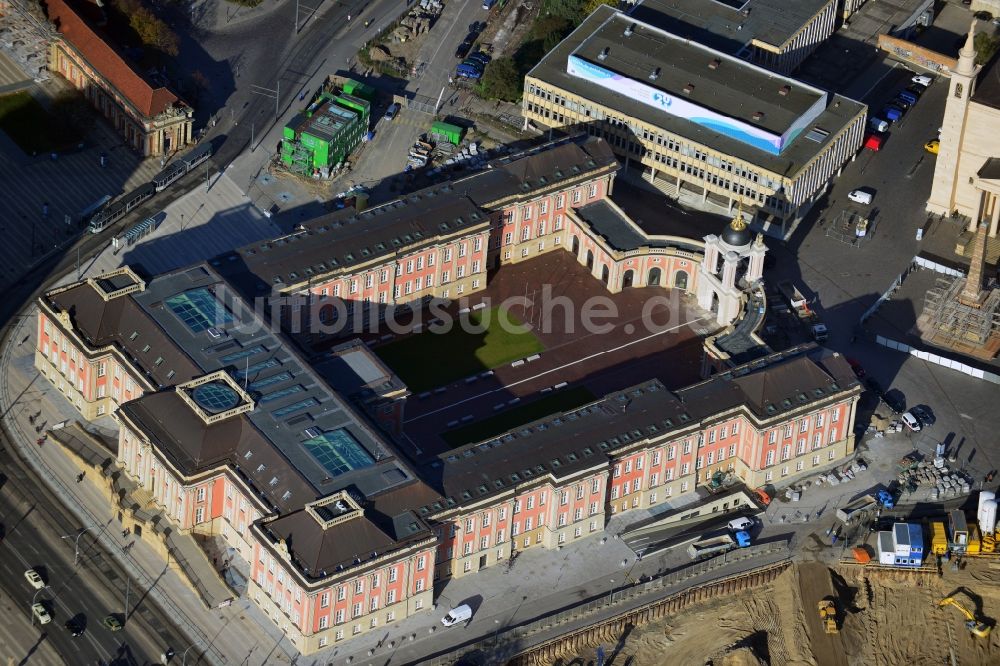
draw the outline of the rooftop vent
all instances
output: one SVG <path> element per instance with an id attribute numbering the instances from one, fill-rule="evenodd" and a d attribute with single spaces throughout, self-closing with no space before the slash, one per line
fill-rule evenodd
<path id="1" fill-rule="evenodd" d="M 628 37 L 632 35 L 634 32 L 636 28 L 636 23 L 633 22 L 626 28 L 624 32 L 624 36 Z"/>
<path id="2" fill-rule="evenodd" d="M 654 80 L 658 79 L 660 75 L 661 69 L 660 67 L 657 67 L 650 73 L 648 77 L 650 80 Z"/>
<path id="3" fill-rule="evenodd" d="M 787 96 L 791 91 L 791 86 L 786 84 L 782 86 L 779 90 L 779 95 L 783 96 Z"/>
<path id="4" fill-rule="evenodd" d="M 764 112 L 760 111 L 757 111 L 752 114 L 752 118 L 754 121 L 758 121 L 762 120 L 764 116 Z"/>
<path id="5" fill-rule="evenodd" d="M 689 94 L 693 91 L 695 87 L 693 83 L 689 83 L 684 86 L 683 91 L 685 94 Z"/>
<path id="6" fill-rule="evenodd" d="M 709 62 L 708 68 L 713 70 L 718 69 L 721 64 L 721 59 L 717 58 L 714 59 Z"/>
<path id="7" fill-rule="evenodd" d="M 598 59 L 602 61 L 607 59 L 608 56 L 610 51 L 610 47 L 605 47 L 598 56 Z"/>

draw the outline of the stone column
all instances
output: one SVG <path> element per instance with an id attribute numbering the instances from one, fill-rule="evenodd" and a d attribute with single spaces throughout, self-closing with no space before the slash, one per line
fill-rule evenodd
<path id="1" fill-rule="evenodd" d="M 993 194 L 989 194 L 992 204 L 992 211 L 989 232 L 989 237 L 996 237 L 998 233 L 998 228 L 1000 228 L 1000 195 Z"/>

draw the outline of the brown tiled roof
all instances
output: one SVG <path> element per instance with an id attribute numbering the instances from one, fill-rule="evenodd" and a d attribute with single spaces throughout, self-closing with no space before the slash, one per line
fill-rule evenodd
<path id="1" fill-rule="evenodd" d="M 365 561 L 429 537 L 430 533 L 425 522 L 414 513 L 413 508 L 439 499 L 437 493 L 424 483 L 417 480 L 372 497 L 360 516 L 325 529 L 316 518 L 304 509 L 287 514 L 267 523 L 266 528 L 270 533 L 285 541 L 294 558 L 309 576 L 333 574 L 338 564 L 347 567 L 359 560 Z"/>
<path id="2" fill-rule="evenodd" d="M 121 56 L 98 35 L 65 0 L 46 0 L 46 8 L 49 20 L 55 25 L 65 41 L 72 45 L 92 67 L 132 103 L 135 108 L 146 117 L 155 117 L 179 100 L 168 88 L 154 88 L 128 65 Z"/>
<path id="3" fill-rule="evenodd" d="M 318 493 L 244 415 L 234 416 L 207 426 L 172 389 L 146 395 L 121 405 L 120 414 L 149 437 L 161 454 L 184 475 L 192 476 L 225 464 L 243 476 L 256 488 L 261 499 L 282 512 L 291 511 L 316 498 Z"/>
<path id="4" fill-rule="evenodd" d="M 187 381 L 202 374 L 201 369 L 169 338 L 155 321 L 130 297 L 119 297 L 105 301 L 90 283 L 83 282 L 68 289 L 51 293 L 43 297 L 54 310 L 68 312 L 75 332 L 82 336 L 93 349 L 114 344 L 139 367 L 144 370 L 148 379 L 156 386 L 166 386 Z"/>

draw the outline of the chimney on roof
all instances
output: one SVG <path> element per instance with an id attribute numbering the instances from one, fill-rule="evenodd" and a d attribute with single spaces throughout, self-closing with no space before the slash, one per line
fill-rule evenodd
<path id="1" fill-rule="evenodd" d="M 783 96 L 787 96 L 790 92 L 791 90 L 791 86 L 786 84 L 782 86 L 779 90 L 779 95 Z"/>
<path id="2" fill-rule="evenodd" d="M 605 47 L 600 53 L 598 56 L 599 61 L 600 60 L 606 60 L 608 56 L 610 51 L 610 47 Z"/>
<path id="3" fill-rule="evenodd" d="M 717 58 L 715 58 L 709 62 L 709 68 L 713 70 L 718 69 L 721 64 L 721 59 Z"/>
<path id="4" fill-rule="evenodd" d="M 683 91 L 685 94 L 689 94 L 693 91 L 695 87 L 693 83 L 689 83 L 684 86 Z"/>

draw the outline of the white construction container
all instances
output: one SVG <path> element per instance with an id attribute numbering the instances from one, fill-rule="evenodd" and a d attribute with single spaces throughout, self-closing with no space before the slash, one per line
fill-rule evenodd
<path id="1" fill-rule="evenodd" d="M 995 492 L 984 490 L 980 492 L 978 499 L 977 522 L 982 520 L 983 505 L 988 501 L 996 500 Z"/>
<path id="2" fill-rule="evenodd" d="M 992 534 L 996 528 L 998 504 L 996 500 L 991 499 L 982 503 L 980 509 L 979 526 L 982 534 Z"/>

